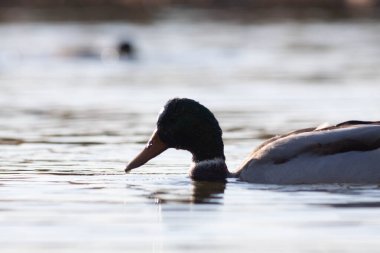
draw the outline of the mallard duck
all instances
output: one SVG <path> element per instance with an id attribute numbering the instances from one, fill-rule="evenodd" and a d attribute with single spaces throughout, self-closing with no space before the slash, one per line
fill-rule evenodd
<path id="1" fill-rule="evenodd" d="M 134 158 L 127 166 L 125 170 L 127 172 L 144 164 L 164 151 L 169 148 L 173 148 L 190 151 L 192 155 L 192 164 L 190 168 L 190 176 L 193 180 L 202 181 L 224 181 L 229 177 L 236 177 L 243 181 L 264 184 L 319 184 L 342 183 L 358 183 L 363 184 L 380 183 L 380 121 L 347 121 L 330 127 L 302 129 L 274 137 L 266 141 L 254 150 L 244 161 L 235 172 L 230 173 L 225 162 L 224 147 L 222 136 L 222 131 L 217 120 L 211 111 L 196 101 L 185 98 L 175 98 L 168 101 L 158 116 L 157 126 L 143 151 Z"/>

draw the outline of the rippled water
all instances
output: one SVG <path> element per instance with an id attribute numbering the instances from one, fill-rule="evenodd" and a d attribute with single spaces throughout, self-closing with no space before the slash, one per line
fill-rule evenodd
<path id="1" fill-rule="evenodd" d="M 0 245 L 1 252 L 226 252 L 377 252 L 379 247 L 380 217 L 380 188 L 376 185 L 330 185 L 296 186 L 257 185 L 231 180 L 226 184 L 194 183 L 186 176 L 191 155 L 172 149 L 126 176 L 123 172 L 124 166 L 143 146 L 153 130 L 157 113 L 166 100 L 176 96 L 193 98 L 208 106 L 216 115 L 224 131 L 225 147 L 228 165 L 232 171 L 254 147 L 271 135 L 328 122 L 332 124 L 351 119 L 380 120 L 380 23 L 368 21 L 324 22 L 288 22 L 260 23 L 218 22 L 195 18 L 175 17 L 144 24 L 118 23 L 51 23 L 0 23 Z M 132 41 L 137 53 L 133 59 L 119 59 L 111 53 L 118 40 Z"/>

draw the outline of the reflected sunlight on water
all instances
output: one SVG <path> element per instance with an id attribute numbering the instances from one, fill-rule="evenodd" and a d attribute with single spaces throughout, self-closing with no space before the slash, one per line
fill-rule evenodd
<path id="1" fill-rule="evenodd" d="M 175 96 L 195 98 L 214 111 L 224 131 L 225 149 L 229 168 L 235 168 L 251 150 L 265 139 L 278 133 L 328 122 L 332 124 L 351 119 L 379 120 L 380 96 L 378 90 L 380 75 L 380 23 L 368 21 L 285 23 L 217 23 L 205 20 L 193 22 L 185 19 L 173 20 L 168 19 L 148 24 L 113 23 L 99 24 L 72 23 L 68 24 L 0 24 L 0 119 L 0 238 L 1 252 L 123 252 L 128 251 L 155 252 L 230 252 L 234 250 L 268 252 L 377 252 L 380 221 L 378 214 L 380 190 L 378 186 L 344 185 L 292 186 L 257 185 L 231 180 L 226 184 L 194 183 L 187 176 L 191 155 L 172 150 L 125 176 L 123 170 L 125 164 L 140 150 L 153 130 L 157 113 L 167 99 Z M 104 58 L 101 52 L 115 46 L 119 39 L 130 38 L 136 49 L 135 59 Z M 91 56 L 76 53 L 87 46 Z"/>

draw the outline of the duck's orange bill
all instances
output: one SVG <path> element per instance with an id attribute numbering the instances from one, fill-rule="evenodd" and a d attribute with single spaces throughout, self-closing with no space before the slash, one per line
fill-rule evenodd
<path id="1" fill-rule="evenodd" d="M 152 136 L 145 147 L 140 154 L 137 155 L 126 167 L 125 172 L 128 172 L 133 169 L 141 166 L 147 162 L 151 159 L 157 156 L 167 149 L 169 147 L 164 143 L 162 142 L 157 133 L 157 130 L 155 130 Z"/>

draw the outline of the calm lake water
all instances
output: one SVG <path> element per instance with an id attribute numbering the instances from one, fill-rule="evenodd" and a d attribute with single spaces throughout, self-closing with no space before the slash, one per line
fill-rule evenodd
<path id="1" fill-rule="evenodd" d="M 226 158 L 230 170 L 234 170 L 250 151 L 268 137 L 291 130 L 326 123 L 335 124 L 349 119 L 380 120 L 380 23 L 371 21 L 309 22 L 219 22 L 193 17 L 172 17 L 147 23 L 1 23 L 0 31 L 0 253 L 21 252 L 308 252 L 378 252 L 380 245 L 380 188 L 376 185 L 331 185 L 285 186 L 249 184 L 232 179 L 226 184 L 194 183 L 186 176 L 191 157 L 186 152 L 171 150 L 127 175 L 123 171 L 126 163 L 140 151 L 154 129 L 157 113 L 168 99 L 174 97 L 188 97 L 198 100 L 215 112 L 224 131 Z M 128 40 L 135 46 L 136 53 L 133 59 L 118 59 L 112 51 L 119 40 Z"/>

